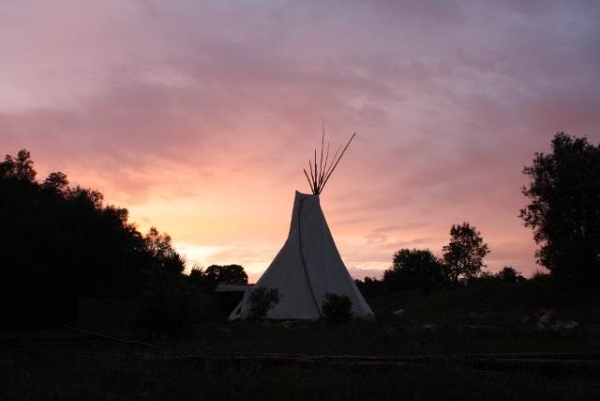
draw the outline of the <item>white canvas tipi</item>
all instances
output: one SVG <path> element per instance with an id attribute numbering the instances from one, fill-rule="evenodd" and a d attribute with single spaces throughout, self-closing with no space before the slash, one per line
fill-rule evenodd
<path id="1" fill-rule="evenodd" d="M 373 312 L 361 294 L 345 266 L 337 249 L 320 205 L 319 193 L 326 181 L 327 163 L 322 166 L 322 173 L 310 173 L 314 179 L 311 184 L 312 195 L 296 192 L 288 238 L 282 248 L 254 287 L 278 288 L 280 299 L 267 314 L 268 319 L 292 319 L 315 320 L 322 316 L 322 303 L 326 293 L 345 294 L 351 300 L 353 316 L 365 318 L 373 316 Z M 247 317 L 249 309 L 249 289 L 240 303 L 229 316 L 230 320 L 243 319 Z M 329 173 L 330 175 L 336 163 L 332 163 Z"/>

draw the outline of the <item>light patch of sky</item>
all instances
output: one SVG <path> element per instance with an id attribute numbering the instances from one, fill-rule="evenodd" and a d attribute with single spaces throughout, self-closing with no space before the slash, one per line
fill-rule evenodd
<path id="1" fill-rule="evenodd" d="M 199 245 L 195 243 L 189 243 L 178 241 L 174 246 L 175 250 L 186 259 L 186 269 L 185 273 L 189 273 L 194 266 L 196 266 L 204 268 L 208 266 L 206 262 L 210 257 L 212 255 L 221 252 L 227 248 L 224 246 L 212 245 Z"/>

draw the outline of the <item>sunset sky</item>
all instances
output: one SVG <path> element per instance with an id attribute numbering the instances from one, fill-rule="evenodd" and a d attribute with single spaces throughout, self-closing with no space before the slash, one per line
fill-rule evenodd
<path id="1" fill-rule="evenodd" d="M 72 183 L 102 191 L 106 203 L 126 208 L 143 234 L 152 226 L 169 234 L 189 265 L 241 264 L 255 282 L 287 238 L 295 190 L 311 191 L 302 172 L 320 142 L 323 121 L 332 148 L 346 142 L 354 131 L 357 135 L 321 196 L 321 203 L 342 257 L 354 278 L 377 277 L 390 265 L 393 253 L 402 248 L 428 248 L 440 257 L 452 225 L 466 221 L 478 228 L 492 251 L 485 260 L 491 273 L 509 264 L 527 276 L 536 270 L 533 237 L 517 215 L 527 201 L 519 189 L 528 182 L 521 169 L 532 162 L 535 152 L 549 152 L 551 139 L 559 130 L 600 143 L 600 2 L 537 0 L 486 1 L 382 0 L 360 1 L 132 1 L 44 1 L 0 0 L 0 153 L 15 155 L 22 147 L 30 150 L 40 180 L 53 171 L 63 171 Z"/>

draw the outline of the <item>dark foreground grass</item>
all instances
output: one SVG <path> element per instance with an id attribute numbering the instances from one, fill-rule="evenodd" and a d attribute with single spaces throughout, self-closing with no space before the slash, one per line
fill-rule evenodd
<path id="1" fill-rule="evenodd" d="M 338 400 L 391 399 L 414 400 L 516 400 L 523 399 L 572 400 L 600 399 L 600 388 L 595 377 L 584 375 L 544 375 L 539 372 L 499 372 L 481 371 L 447 360 L 424 365 L 401 365 L 375 368 L 367 366 L 358 367 L 353 363 L 331 366 L 269 365 L 257 360 L 247 359 L 242 363 L 214 358 L 179 358 L 163 353 L 160 358 L 148 359 L 146 350 L 93 342 L 76 343 L 40 344 L 2 350 L 0 362 L 0 398 L 4 400 L 224 400 L 300 400 L 315 399 Z"/>
<path id="2" fill-rule="evenodd" d="M 375 355 L 379 356 L 494 353 L 586 353 L 600 351 L 600 332 L 597 327 L 582 326 L 569 335 L 562 335 L 549 331 L 545 331 L 518 323 L 512 326 L 500 326 L 484 324 L 448 324 L 432 325 L 394 320 L 378 322 L 355 322 L 346 326 L 330 326 L 323 324 L 301 324 L 288 326 L 280 324 L 259 324 L 249 325 L 241 323 L 216 325 L 205 327 L 194 341 L 188 341 L 170 344 L 174 352 L 187 353 L 213 353 L 220 354 L 243 353 L 278 353 L 320 355 Z"/>
<path id="3" fill-rule="evenodd" d="M 213 323 L 198 326 L 194 337 L 184 340 L 150 340 L 152 348 L 133 343 L 121 343 L 65 331 L 57 333 L 6 333 L 0 336 L 0 400 L 308 400 L 400 399 L 405 400 L 600 400 L 600 357 L 599 294 L 570 294 L 559 288 L 532 285 L 528 287 L 474 287 L 470 289 L 436 292 L 425 297 L 413 292 L 398 294 L 374 302 L 380 318 L 371 322 L 353 322 L 349 325 L 258 323 Z M 553 308 L 559 319 L 577 320 L 581 325 L 571 333 L 561 334 L 522 324 L 522 316 L 540 308 Z M 543 368 L 544 363 L 528 363 L 543 355 L 552 364 L 561 359 L 552 369 Z M 399 308 L 406 309 L 403 319 L 392 318 L 388 312 Z M 331 356 L 335 363 L 314 363 L 325 356 Z M 348 359 L 335 360 L 342 355 L 350 355 Z M 581 360 L 593 362 L 589 368 Z"/>

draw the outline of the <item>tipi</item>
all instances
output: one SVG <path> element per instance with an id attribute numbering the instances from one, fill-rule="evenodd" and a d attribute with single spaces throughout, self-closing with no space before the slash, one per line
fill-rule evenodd
<path id="1" fill-rule="evenodd" d="M 315 150 L 315 163 L 310 163 L 310 180 L 306 171 L 304 171 L 312 190 L 312 195 L 300 193 L 296 190 L 289 234 L 287 240 L 270 265 L 254 287 L 278 288 L 280 299 L 267 314 L 267 318 L 280 319 L 317 320 L 322 314 L 322 303 L 326 293 L 345 294 L 352 302 L 353 317 L 372 318 L 373 312 L 359 291 L 344 264 L 337 249 L 320 205 L 319 194 L 353 138 L 354 134 L 342 152 L 337 151 L 329 165 L 329 149 L 323 159 L 323 141 L 320 161 L 317 166 Z M 248 314 L 249 308 L 250 288 L 241 301 L 229 316 L 230 320 L 245 319 Z"/>

